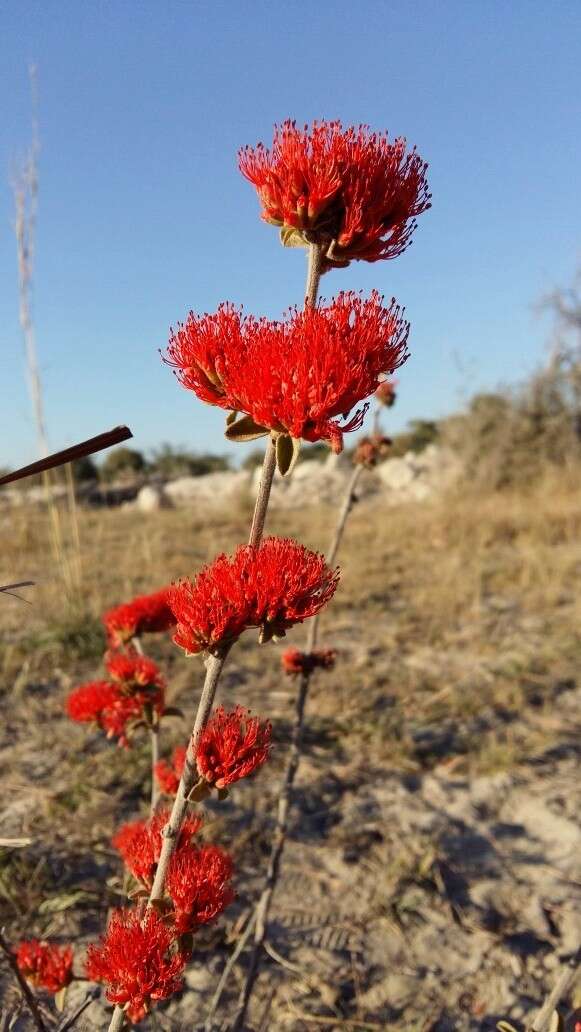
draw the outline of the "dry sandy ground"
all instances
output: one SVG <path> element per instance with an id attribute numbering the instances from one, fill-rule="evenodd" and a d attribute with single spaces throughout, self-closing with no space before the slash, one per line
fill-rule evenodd
<path id="1" fill-rule="evenodd" d="M 276 1030 L 487 1030 L 503 1017 L 523 1029 L 566 960 L 578 949 L 580 921 L 579 783 L 576 773 L 580 703 L 578 682 L 581 513 L 575 491 L 541 485 L 533 497 L 451 498 L 428 507 L 383 511 L 363 503 L 353 514 L 342 556 L 343 585 L 324 620 L 323 641 L 340 651 L 335 672 L 318 675 L 309 707 L 309 727 L 282 879 L 274 907 L 270 945 L 249 1027 Z M 80 963 L 84 946 L 104 927 L 107 909 L 125 898 L 121 870 L 109 838 L 120 822 L 147 810 L 148 758 L 145 741 L 130 751 L 116 750 L 96 734 L 66 722 L 61 701 L 75 683 L 98 675 L 102 642 L 96 618 L 101 608 L 195 569 L 218 550 L 244 538 L 245 506 L 209 522 L 184 512 L 81 514 L 82 590 L 72 603 L 63 599 L 41 516 L 3 529 L 6 579 L 34 573 L 41 581 L 31 609 L 11 600 L 1 625 L 3 718 L 0 728 L 0 836 L 28 836 L 30 846 L 0 850 L 0 907 L 10 937 L 32 933 L 77 941 Z M 187 980 L 189 991 L 160 1009 L 144 1028 L 201 1030 L 213 991 L 261 881 L 272 827 L 273 802 L 288 740 L 295 685 L 280 674 L 277 646 L 259 648 L 249 634 L 232 654 L 224 679 L 222 701 L 236 701 L 274 719 L 277 747 L 271 764 L 256 780 L 238 785 L 227 802 L 207 808 L 204 837 L 233 849 L 238 899 L 226 918 L 202 936 Z M 167 722 L 166 745 L 183 739 L 200 688 L 201 664 L 181 657 L 169 642 L 152 639 L 150 651 L 167 668 L 173 697 L 187 714 L 184 722 Z M 325 511 L 278 516 L 270 528 L 324 549 L 333 515 Z M 214 1028 L 225 1028 L 245 966 L 243 956 L 223 997 Z M 85 1014 L 85 1028 L 107 1027 L 103 1005 L 95 1002 Z M 3 1007 L 10 1009 L 16 996 L 4 977 Z M 80 983 L 71 989 L 69 1007 L 85 991 Z M 298 628 L 291 639 L 299 645 L 305 632 Z"/>

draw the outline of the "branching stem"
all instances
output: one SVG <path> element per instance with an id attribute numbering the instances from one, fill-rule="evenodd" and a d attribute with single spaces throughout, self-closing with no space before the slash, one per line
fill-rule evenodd
<path id="1" fill-rule="evenodd" d="M 220 677 L 228 654 L 233 643 L 229 642 L 217 648 L 206 660 L 206 674 L 192 733 L 188 744 L 183 771 L 168 823 L 163 831 L 163 842 L 154 880 L 148 902 L 148 907 L 156 900 L 162 898 L 169 865 L 177 844 L 180 831 L 186 815 L 191 791 L 197 782 L 196 753 L 199 737 L 211 713 Z M 251 545 L 257 546 L 261 542 L 275 468 L 275 450 L 273 438 L 269 438 L 265 454 L 261 479 L 254 510 L 249 541 Z M 124 1023 L 124 1010 L 118 1006 L 114 1010 L 108 1032 L 120 1032 Z"/>
<path id="2" fill-rule="evenodd" d="M 273 896 L 280 875 L 281 861 L 287 837 L 289 812 L 292 800 L 292 792 L 302 753 L 305 709 L 310 685 L 311 673 L 304 672 L 301 676 L 295 707 L 295 715 L 288 758 L 278 797 L 277 816 L 273 842 L 263 888 L 256 909 L 256 918 L 253 947 L 244 985 L 240 995 L 238 1008 L 231 1032 L 239 1032 L 243 1029 L 247 1011 L 259 970 L 263 947 L 266 938 L 268 917 Z M 349 480 L 335 530 L 327 556 L 327 565 L 332 566 L 337 556 L 349 514 L 354 504 L 356 490 L 363 468 L 356 465 Z M 306 647 L 307 654 L 313 651 L 317 644 L 319 624 L 319 613 L 310 621 Z"/>

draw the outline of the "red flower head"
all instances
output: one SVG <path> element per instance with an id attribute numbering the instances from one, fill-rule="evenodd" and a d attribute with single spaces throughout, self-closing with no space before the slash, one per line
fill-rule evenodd
<path id="1" fill-rule="evenodd" d="M 108 738 L 119 738 L 119 745 L 128 746 L 129 742 L 127 732 L 129 723 L 144 719 L 144 701 L 151 702 L 159 713 L 163 712 L 163 696 L 153 699 L 145 694 L 132 696 L 124 695 L 119 685 L 107 682 L 93 682 L 81 686 L 69 694 L 66 705 L 69 718 L 79 722 L 94 722 L 107 733 Z"/>
<path id="2" fill-rule="evenodd" d="M 60 947 L 54 944 L 34 939 L 22 942 L 14 949 L 18 968 L 22 975 L 34 985 L 55 994 L 68 985 L 72 978 L 73 955 L 72 946 Z"/>
<path id="3" fill-rule="evenodd" d="M 116 703 L 119 698 L 119 692 L 115 685 L 107 682 L 98 681 L 81 685 L 70 693 L 66 701 L 66 707 L 68 715 L 72 720 L 79 722 L 90 722 L 94 721 L 101 726 L 102 717 L 104 712 Z"/>
<path id="4" fill-rule="evenodd" d="M 111 609 L 104 613 L 102 620 L 106 628 L 110 646 L 117 648 L 128 642 L 132 637 L 140 636 L 144 633 L 160 632 L 170 629 L 175 622 L 167 604 L 167 587 L 149 595 L 138 596 L 129 603 L 123 604 Z"/>
<path id="5" fill-rule="evenodd" d="M 297 439 L 326 440 L 337 453 L 343 448 L 343 433 L 360 428 L 366 408 L 359 408 L 343 426 L 337 417 L 347 418 L 350 412 L 377 389 L 382 375 L 399 367 L 407 358 L 408 325 L 395 301 L 385 308 L 377 291 L 367 300 L 352 292 L 342 293 L 327 306 L 310 307 L 303 311 L 293 310 L 280 322 L 246 316 L 229 304 L 222 305 L 214 315 L 191 316 L 171 336 L 166 361 L 174 367 L 179 381 L 204 401 L 244 414 L 251 419 L 228 426 L 227 435 L 233 439 L 256 437 L 271 431 Z"/>
<path id="6" fill-rule="evenodd" d="M 281 661 L 284 672 L 290 675 L 309 674 L 315 669 L 319 668 L 328 670 L 334 668 L 336 657 L 336 650 L 330 649 L 325 649 L 315 650 L 309 653 L 302 652 L 294 647 L 285 651 L 281 657 Z"/>
<path id="7" fill-rule="evenodd" d="M 123 825 L 112 839 L 112 843 L 119 852 L 127 868 L 134 877 L 148 888 L 152 885 L 156 867 L 162 848 L 162 832 L 169 819 L 170 814 L 168 810 L 156 812 L 148 821 L 140 820 Z M 177 846 L 177 852 L 188 847 L 201 826 L 202 820 L 197 817 L 187 817 L 182 826 Z"/>
<path id="8" fill-rule="evenodd" d="M 199 849 L 188 847 L 174 853 L 169 866 L 166 887 L 174 906 L 173 920 L 179 935 L 193 931 L 198 927 L 211 921 L 223 911 L 234 899 L 234 893 L 229 884 L 233 871 L 233 865 L 230 856 L 216 846 L 204 846 Z"/>
<path id="9" fill-rule="evenodd" d="M 187 580 L 173 586 L 169 593 L 169 602 L 177 621 L 177 630 L 173 640 L 189 654 L 213 649 L 225 642 L 233 641 L 247 628 L 260 625 L 262 640 L 284 635 L 286 629 L 317 613 L 335 593 L 339 574 L 327 566 L 322 555 L 312 552 L 290 539 L 268 537 L 258 547 L 240 546 L 232 557 L 222 554 L 200 572 L 194 582 Z"/>
<path id="10" fill-rule="evenodd" d="M 354 450 L 353 457 L 353 463 L 364 466 L 367 468 L 373 468 L 380 461 L 386 457 L 389 451 L 392 442 L 389 438 L 379 434 L 372 434 L 371 436 L 363 438 L 358 442 Z"/>
<path id="11" fill-rule="evenodd" d="M 396 390 L 397 382 L 394 378 L 381 381 L 375 393 L 375 397 L 379 404 L 389 408 L 393 406 L 397 398 Z"/>
<path id="12" fill-rule="evenodd" d="M 157 664 L 150 659 L 137 653 L 116 653 L 109 655 L 106 659 L 106 667 L 113 681 L 119 686 L 119 690 L 127 697 L 138 700 L 142 705 L 149 704 L 161 716 L 164 710 L 165 692 L 165 682 Z"/>
<path id="13" fill-rule="evenodd" d="M 227 714 L 223 707 L 218 707 L 202 732 L 198 742 L 196 758 L 199 775 L 209 783 L 221 789 L 251 774 L 267 760 L 270 749 L 272 727 L 270 723 L 261 724 L 259 718 L 251 717 L 250 712 L 238 705 L 233 712 Z"/>
<path id="14" fill-rule="evenodd" d="M 185 746 L 178 746 L 173 750 L 171 766 L 167 761 L 163 760 L 159 761 L 155 766 L 154 770 L 160 789 L 171 796 L 176 794 L 184 767 L 186 754 L 187 750 Z"/>
<path id="15" fill-rule="evenodd" d="M 99 945 L 90 946 L 87 952 L 86 971 L 89 979 L 107 984 L 107 999 L 112 1003 L 127 1008 L 126 1014 L 131 1022 L 139 1022 L 148 1012 L 153 1002 L 165 999 L 183 988 L 182 975 L 186 960 L 179 952 L 170 950 L 176 938 L 173 930 L 167 927 L 156 911 L 148 910 L 143 918 L 138 911 L 118 910 L 113 913 L 106 934 Z"/>
<path id="16" fill-rule="evenodd" d="M 431 206 L 426 177 L 427 166 L 414 149 L 406 152 L 406 139 L 398 138 L 390 142 L 387 133 L 374 133 L 365 125 L 344 129 L 340 122 L 316 122 L 301 129 L 288 119 L 280 126 L 275 126 L 272 149 L 268 151 L 260 142 L 255 148 L 245 147 L 239 153 L 240 171 L 257 189 L 264 220 L 282 227 L 281 240 L 290 246 L 314 241 L 325 247 L 327 267 L 348 265 L 352 259 L 374 261 L 396 257 L 406 249 L 416 225 L 414 218 Z"/>
<path id="17" fill-rule="evenodd" d="M 119 684 L 128 694 L 132 694 L 137 690 L 142 689 L 163 687 L 165 683 L 158 666 L 154 661 L 137 653 L 132 652 L 128 653 L 114 653 L 107 656 L 105 663 L 107 669 L 113 681 Z"/>

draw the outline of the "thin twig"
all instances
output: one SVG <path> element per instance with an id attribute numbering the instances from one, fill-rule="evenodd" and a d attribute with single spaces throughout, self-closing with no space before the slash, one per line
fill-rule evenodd
<path id="1" fill-rule="evenodd" d="M 88 991 L 84 999 L 73 1012 L 70 1016 L 64 1018 L 62 1022 L 57 1027 L 55 1032 L 66 1032 L 75 1025 L 78 1019 L 90 1005 L 100 997 L 101 991 L 97 985 Z"/>
<path id="2" fill-rule="evenodd" d="M 353 1029 L 362 1032 L 369 1030 L 372 1032 L 387 1032 L 387 1025 L 372 1022 L 356 1020 L 347 1020 L 343 1018 L 316 1016 L 302 1013 L 293 1009 L 292 1012 L 293 1017 L 300 1021 L 310 1024 L 317 1024 L 325 1026 L 335 1025 L 336 1026 L 340 1025 L 341 1029 Z"/>
<path id="3" fill-rule="evenodd" d="M 150 814 L 154 815 L 159 797 L 158 788 L 155 769 L 160 757 L 160 747 L 159 743 L 160 733 L 160 727 L 159 720 L 156 714 L 152 714 L 150 730 L 151 770 L 151 791 Z M 131 644 L 135 650 L 140 656 L 144 655 L 143 648 L 139 636 L 134 636 L 131 640 Z"/>
<path id="4" fill-rule="evenodd" d="M 255 925 L 256 913 L 251 914 L 243 933 L 239 937 L 234 949 L 231 954 L 225 966 L 213 996 L 207 1013 L 204 1027 L 206 1032 L 212 1032 L 213 1020 L 221 998 L 224 988 L 240 954 L 245 947 Z"/>
<path id="5" fill-rule="evenodd" d="M 546 1032 L 552 1015 L 560 1001 L 567 995 L 576 977 L 578 970 L 578 964 L 574 958 L 563 970 L 553 989 L 539 1011 L 531 1026 L 531 1032 Z"/>
<path id="6" fill-rule="evenodd" d="M 159 721 L 151 726 L 150 731 L 151 757 L 151 794 L 150 811 L 152 816 L 155 812 L 159 796 L 159 792 L 156 775 L 156 767 L 159 761 L 160 752 L 159 745 L 159 738 L 160 730 Z"/>
<path id="7" fill-rule="evenodd" d="M 305 710 L 310 684 L 311 672 L 306 672 L 301 675 L 295 707 L 295 714 L 287 763 L 279 793 L 276 825 L 263 889 L 256 908 L 256 924 L 253 948 L 244 985 L 240 995 L 238 1008 L 231 1032 L 242 1032 L 249 1003 L 258 974 L 263 946 L 266 936 L 268 916 L 275 888 L 279 878 L 281 862 L 288 829 L 288 820 L 293 786 L 299 766 L 302 750 Z M 327 557 L 329 567 L 335 561 L 349 515 L 354 503 L 356 489 L 363 467 L 357 465 L 351 475 Z M 310 621 L 306 647 L 307 654 L 313 651 L 317 642 L 320 614 L 316 614 Z"/>
<path id="8" fill-rule="evenodd" d="M 5 955 L 14 977 L 20 989 L 22 995 L 30 1011 L 37 1029 L 41 1032 L 47 1032 L 47 1027 L 41 1015 L 38 1004 L 25 978 L 19 970 L 15 955 L 12 950 L 4 935 L 4 929 L 0 929 L 0 947 Z"/>

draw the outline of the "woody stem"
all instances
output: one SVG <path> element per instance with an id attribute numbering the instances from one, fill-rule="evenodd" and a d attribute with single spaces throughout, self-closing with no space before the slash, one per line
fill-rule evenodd
<path id="1" fill-rule="evenodd" d="M 156 767 L 159 761 L 160 750 L 159 749 L 159 723 L 157 722 L 150 727 L 151 759 L 151 796 L 150 811 L 153 816 L 155 812 L 159 796 L 156 778 Z"/>
<path id="2" fill-rule="evenodd" d="M 315 243 L 310 243 L 308 251 L 308 263 L 305 302 L 305 307 L 309 306 L 313 307 L 317 301 L 320 279 L 322 274 L 323 250 L 321 246 Z"/>
<path id="3" fill-rule="evenodd" d="M 270 435 L 266 447 L 261 475 L 253 516 L 249 538 L 249 545 L 256 546 L 260 543 L 263 533 L 265 521 L 276 464 L 276 448 L 274 436 Z"/>
<path id="4" fill-rule="evenodd" d="M 193 729 L 188 745 L 182 774 L 168 823 L 162 831 L 162 846 L 154 880 L 147 906 L 162 897 L 169 867 L 187 811 L 190 794 L 198 780 L 196 757 L 198 741 L 211 712 L 224 663 L 233 643 L 229 642 L 218 647 L 215 652 L 208 655 L 206 662 L 206 674 Z M 269 438 L 265 454 L 261 479 L 252 520 L 249 543 L 256 547 L 261 542 L 275 468 L 276 451 L 273 438 Z M 124 1010 L 118 1006 L 114 1010 L 108 1032 L 120 1032 L 124 1023 Z"/>
<path id="5" fill-rule="evenodd" d="M 288 828 L 288 819 L 292 797 L 292 791 L 302 752 L 305 709 L 310 685 L 311 671 L 301 674 L 300 684 L 295 706 L 295 715 L 287 763 L 278 797 L 277 818 L 273 842 L 263 888 L 255 912 L 255 922 L 254 943 L 245 980 L 231 1032 L 239 1032 L 243 1029 L 247 1011 L 259 970 L 263 946 L 267 932 L 267 923 L 273 895 L 279 878 L 281 864 Z M 354 505 L 356 487 L 364 467 L 356 466 L 349 481 L 333 537 L 327 556 L 327 565 L 332 566 L 337 555 L 350 511 Z M 313 651 L 317 642 L 319 623 L 319 612 L 310 621 L 306 647 L 307 654 Z"/>
<path id="6" fill-rule="evenodd" d="M 159 741 L 160 727 L 157 715 L 153 714 L 152 723 L 150 727 L 151 769 L 151 791 L 150 814 L 154 814 L 159 796 L 156 779 L 155 768 L 159 760 Z M 134 636 L 131 640 L 131 644 L 137 653 L 142 656 L 144 655 L 143 648 L 139 636 Z"/>

